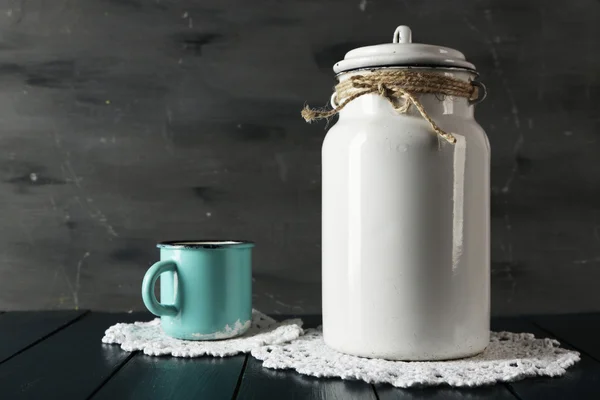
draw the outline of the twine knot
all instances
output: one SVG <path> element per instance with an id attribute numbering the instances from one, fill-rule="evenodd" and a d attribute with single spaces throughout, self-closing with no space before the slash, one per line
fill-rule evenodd
<path id="1" fill-rule="evenodd" d="M 418 93 L 431 93 L 461 97 L 473 100 L 478 99 L 478 87 L 472 83 L 436 73 L 418 72 L 403 70 L 382 70 L 364 75 L 354 75 L 336 85 L 333 108 L 329 110 L 323 109 L 313 109 L 307 106 L 302 111 L 303 118 L 308 122 L 320 119 L 329 118 L 337 113 L 353 100 L 366 94 L 378 94 L 387 99 L 397 112 L 405 114 L 413 104 L 421 115 L 438 135 L 451 143 L 456 143 L 456 138 L 450 133 L 446 132 L 437 126 L 414 95 Z"/>

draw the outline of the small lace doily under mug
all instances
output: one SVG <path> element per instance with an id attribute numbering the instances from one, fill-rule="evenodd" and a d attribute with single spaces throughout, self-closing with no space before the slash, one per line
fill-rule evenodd
<path id="1" fill-rule="evenodd" d="M 101 342 L 109 344 L 119 344 L 124 351 L 143 351 L 146 355 L 158 356 L 169 355 L 177 357 L 198 357 L 205 356 L 222 357 L 235 355 L 241 353 L 247 353 L 256 348 L 267 345 L 277 345 L 296 339 L 303 334 L 302 323 L 301 319 L 292 319 L 279 322 L 256 310 L 253 310 L 251 327 L 241 336 L 229 339 L 206 341 L 190 341 L 177 339 L 167 336 L 162 330 L 159 317 L 149 322 L 119 323 L 112 326 L 106 330 Z"/>
<path id="2" fill-rule="evenodd" d="M 304 335 L 289 343 L 260 347 L 252 350 L 251 355 L 262 361 L 264 367 L 276 369 L 293 369 L 302 374 L 318 377 L 338 377 L 344 379 L 362 380 L 368 383 L 389 383 L 396 387 L 429 386 L 445 384 L 452 386 L 467 386 L 472 387 L 519 380 L 527 377 L 542 376 L 556 377 L 564 374 L 567 368 L 579 361 L 579 353 L 561 348 L 556 340 L 535 338 L 533 334 L 526 333 L 492 332 L 490 344 L 483 353 L 473 357 L 459 360 L 428 362 L 405 362 L 363 358 L 340 353 L 326 346 L 320 329 L 309 329 Z"/>

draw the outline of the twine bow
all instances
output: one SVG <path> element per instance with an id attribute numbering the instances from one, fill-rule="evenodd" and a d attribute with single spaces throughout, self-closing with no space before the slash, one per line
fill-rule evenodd
<path id="1" fill-rule="evenodd" d="M 396 111 L 403 114 L 413 105 L 439 136 L 451 143 L 455 143 L 456 139 L 452 134 L 444 131 L 434 122 L 414 95 L 416 93 L 430 93 L 454 96 L 475 100 L 478 96 L 478 87 L 469 82 L 435 73 L 418 72 L 402 70 L 396 71 L 383 70 L 363 75 L 354 75 L 336 85 L 335 101 L 334 108 L 329 110 L 312 109 L 306 105 L 302 112 L 302 116 L 308 122 L 319 119 L 328 118 L 336 114 L 354 99 L 367 94 L 376 93 L 388 100 Z"/>

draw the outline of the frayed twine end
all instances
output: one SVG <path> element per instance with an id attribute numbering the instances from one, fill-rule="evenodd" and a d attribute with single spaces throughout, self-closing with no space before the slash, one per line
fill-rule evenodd
<path id="1" fill-rule="evenodd" d="M 301 114 L 303 118 L 306 122 L 310 123 L 316 119 L 316 111 L 312 109 L 307 105 L 305 105 L 305 106 L 301 112 Z"/>

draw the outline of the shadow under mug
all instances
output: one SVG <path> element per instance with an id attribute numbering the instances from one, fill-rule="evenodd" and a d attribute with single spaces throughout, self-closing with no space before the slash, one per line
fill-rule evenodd
<path id="1" fill-rule="evenodd" d="M 254 243 L 245 241 L 200 240 L 161 242 L 157 246 L 160 250 L 160 261 L 151 266 L 144 276 L 142 287 L 142 298 L 149 311 L 161 318 L 161 325 L 165 333 L 172 337 L 189 340 L 213 340 L 230 338 L 241 335 L 250 327 L 252 312 L 252 287 L 251 254 Z M 160 302 L 155 298 L 154 287 L 160 276 Z"/>

